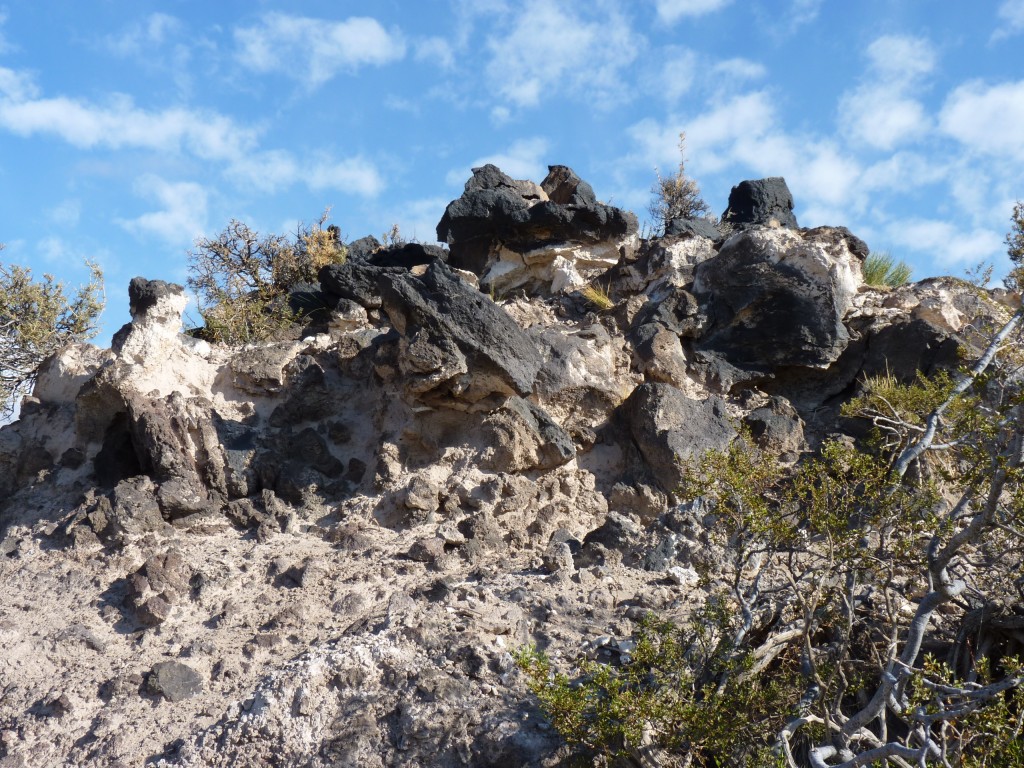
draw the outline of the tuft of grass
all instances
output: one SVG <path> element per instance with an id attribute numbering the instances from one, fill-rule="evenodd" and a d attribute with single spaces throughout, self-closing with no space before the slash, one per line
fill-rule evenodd
<path id="1" fill-rule="evenodd" d="M 614 302 L 610 297 L 608 289 L 596 283 L 586 286 L 580 290 L 580 294 L 583 298 L 597 309 L 602 311 L 610 309 L 614 306 Z"/>
<path id="2" fill-rule="evenodd" d="M 866 284 L 877 287 L 887 286 L 894 288 L 908 284 L 913 269 L 903 261 L 896 262 L 894 258 L 890 253 L 883 251 L 870 254 L 866 259 L 862 268 L 864 280 Z"/>

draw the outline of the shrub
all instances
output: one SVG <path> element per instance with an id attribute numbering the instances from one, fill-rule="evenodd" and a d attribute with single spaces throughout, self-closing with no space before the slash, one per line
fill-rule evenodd
<path id="1" fill-rule="evenodd" d="M 287 296 L 290 287 L 303 282 L 315 282 L 320 268 L 328 264 L 344 262 L 346 253 L 336 228 L 323 226 L 329 217 L 326 211 L 314 225 L 301 225 L 293 238 L 274 234 L 261 235 L 242 222 L 233 219 L 216 238 L 199 238 L 189 256 L 189 276 L 186 283 L 199 297 L 199 309 L 205 323 L 204 334 L 212 340 L 232 344 L 247 343 L 264 339 L 298 319 L 288 303 Z"/>
<path id="2" fill-rule="evenodd" d="M 869 285 L 877 287 L 885 286 L 892 287 L 898 287 L 908 283 L 913 269 L 902 261 L 896 262 L 890 253 L 884 251 L 870 254 L 865 260 L 862 267 L 864 282 Z"/>
<path id="3" fill-rule="evenodd" d="M 652 188 L 652 200 L 648 209 L 658 231 L 663 233 L 670 222 L 678 218 L 714 218 L 710 213 L 710 208 L 702 198 L 698 184 L 686 175 L 685 162 L 685 133 L 681 132 L 679 136 L 680 161 L 675 174 L 664 178 L 656 168 L 657 179 Z"/>
<path id="4" fill-rule="evenodd" d="M 1005 283 L 1010 290 L 1021 291 L 1024 286 L 1024 278 L 1022 274 L 1024 270 L 1024 202 L 1017 201 L 1013 208 L 1011 216 L 1011 228 L 1005 238 L 1008 255 L 1013 265 L 1010 275 L 1006 278 Z"/>
<path id="5" fill-rule="evenodd" d="M 769 751 L 778 730 L 785 724 L 787 707 L 795 704 L 800 695 L 795 680 L 796 656 L 777 666 L 772 676 L 750 674 L 758 662 L 749 651 L 733 649 L 728 642 L 735 616 L 709 605 L 692 618 L 685 628 L 650 617 L 638 629 L 635 647 L 619 667 L 581 658 L 575 662 L 573 677 L 553 671 L 551 660 L 531 647 L 518 652 L 516 660 L 548 718 L 569 743 L 610 758 L 635 756 L 655 749 L 689 755 L 694 766 L 733 766 L 752 756 L 760 767 L 779 763 Z"/>
<path id="6" fill-rule="evenodd" d="M 977 363 L 961 371 L 901 385 L 892 375 L 867 380 L 863 394 L 849 403 L 844 415 L 868 419 L 876 431 L 863 447 L 828 441 L 817 455 L 789 469 L 743 436 L 729 449 L 687 462 L 680 496 L 698 506 L 710 549 L 721 554 L 706 560 L 701 579 L 719 589 L 682 630 L 658 622 L 640 627 L 634 656 L 619 667 L 581 660 L 568 674 L 534 651 L 522 653 L 518 661 L 549 719 L 567 740 L 597 754 L 630 756 L 636 763 L 851 768 L 869 765 L 1017 766 L 1024 751 L 1020 638 L 999 628 L 1014 626 L 1024 562 L 1020 546 L 1024 516 L 1024 385 L 1017 375 L 1024 310 L 1019 310 L 994 336 Z M 944 653 L 948 663 L 933 662 L 924 651 Z"/>
<path id="7" fill-rule="evenodd" d="M 31 270 L 14 265 L 0 265 L 0 417 L 7 418 L 13 414 L 17 398 L 29 390 L 43 361 L 66 345 L 86 340 L 95 335 L 99 316 L 104 305 L 102 272 L 96 264 L 86 262 L 91 274 L 89 282 L 70 296 L 65 285 L 46 273 L 41 280 L 34 279 Z"/>

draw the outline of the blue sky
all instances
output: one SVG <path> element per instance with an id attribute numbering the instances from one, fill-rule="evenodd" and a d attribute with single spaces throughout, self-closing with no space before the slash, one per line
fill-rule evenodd
<path id="1" fill-rule="evenodd" d="M 745 178 L 785 175 L 802 225 L 847 225 L 875 250 L 887 250 L 913 265 L 917 277 L 962 271 L 986 258 L 1005 271 L 1004 237 L 1013 201 L 1024 193 L 1024 0 L 967 3 L 924 0 L 776 0 L 413 0 L 262 2 L 0 0 L 0 241 L 9 245 L 2 257 L 75 284 L 87 278 L 82 259 L 96 259 L 106 272 L 108 300 L 100 342 L 128 318 L 126 286 L 133 275 L 184 282 L 187 251 L 197 235 L 217 233 L 233 217 L 263 231 L 286 232 L 332 207 L 332 219 L 350 239 L 400 226 L 404 236 L 430 242 L 447 202 L 459 195 L 472 166 L 493 161 L 512 176 L 540 181 L 548 164 L 568 164 L 592 184 L 600 199 L 644 215 L 656 169 L 671 173 L 678 161 L 677 133 L 687 131 L 687 167 L 716 213 L 724 209 L 731 186 Z"/>

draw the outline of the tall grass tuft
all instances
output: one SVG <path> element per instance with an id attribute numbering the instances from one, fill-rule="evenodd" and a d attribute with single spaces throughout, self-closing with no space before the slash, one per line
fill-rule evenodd
<path id="1" fill-rule="evenodd" d="M 862 268 L 864 280 L 866 284 L 877 287 L 887 286 L 892 287 L 899 287 L 908 284 L 913 269 L 903 261 L 896 262 L 894 258 L 890 253 L 883 251 L 870 254 L 866 259 Z"/>

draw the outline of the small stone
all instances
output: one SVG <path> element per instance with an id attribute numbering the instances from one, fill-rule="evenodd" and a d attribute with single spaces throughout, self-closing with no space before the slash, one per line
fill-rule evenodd
<path id="1" fill-rule="evenodd" d="M 156 626 L 164 622 L 169 616 L 172 608 L 171 603 L 162 596 L 151 596 L 143 602 L 136 610 L 136 616 L 139 622 L 144 625 L 150 627 Z"/>
<path id="2" fill-rule="evenodd" d="M 444 539 L 437 537 L 421 538 L 412 544 L 408 553 L 408 557 L 413 560 L 427 563 L 434 562 L 443 556 L 445 543 Z"/>
<path id="3" fill-rule="evenodd" d="M 573 556 L 569 543 L 562 541 L 553 541 L 545 551 L 542 557 L 542 561 L 544 570 L 552 574 L 562 571 L 572 573 L 575 569 Z"/>
<path id="4" fill-rule="evenodd" d="M 446 545 L 458 546 L 463 544 L 467 541 L 465 535 L 459 530 L 457 525 L 453 521 L 448 521 L 439 526 L 437 533 L 439 537 L 441 537 Z"/>
<path id="5" fill-rule="evenodd" d="M 667 575 L 672 582 L 680 586 L 694 586 L 699 582 L 700 578 L 697 572 L 692 568 L 680 566 L 673 566 L 667 569 Z"/>
<path id="6" fill-rule="evenodd" d="M 197 672 L 190 667 L 177 661 L 168 661 L 155 664 L 146 681 L 146 688 L 151 693 L 162 696 L 169 701 L 176 702 L 190 698 L 202 692 L 203 688 L 201 678 Z"/>

